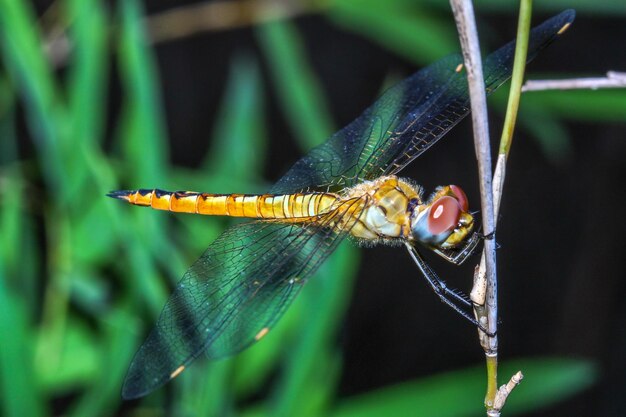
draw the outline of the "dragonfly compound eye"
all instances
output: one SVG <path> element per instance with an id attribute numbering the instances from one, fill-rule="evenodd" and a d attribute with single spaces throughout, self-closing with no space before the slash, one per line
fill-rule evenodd
<path id="1" fill-rule="evenodd" d="M 463 211 L 458 199 L 447 194 L 436 199 L 427 209 L 420 212 L 413 219 L 411 228 L 413 239 L 431 247 L 442 247 L 442 245 L 450 246 L 446 242 L 455 232 L 460 223 Z"/>
<path id="2" fill-rule="evenodd" d="M 469 205 L 467 197 L 464 191 L 458 186 L 454 185 L 450 185 L 449 187 L 451 191 L 452 191 L 463 211 L 466 212 L 469 210 Z"/>
<path id="3" fill-rule="evenodd" d="M 429 211 L 428 218 L 428 231 L 434 236 L 442 236 L 444 239 L 458 226 L 462 210 L 462 207 L 458 200 L 449 196 L 443 196 L 433 203 Z"/>

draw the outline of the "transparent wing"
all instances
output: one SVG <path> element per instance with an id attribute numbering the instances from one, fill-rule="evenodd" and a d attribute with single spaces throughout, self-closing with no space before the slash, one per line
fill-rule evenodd
<path id="1" fill-rule="evenodd" d="M 232 227 L 225 231 L 189 269 L 182 278 L 163 310 L 155 327 L 134 357 L 123 386 L 123 398 L 135 398 L 145 395 L 174 377 L 181 366 L 186 366 L 204 351 L 211 358 L 219 358 L 235 354 L 255 342 L 263 329 L 272 327 L 290 304 L 308 277 L 333 250 L 345 234 L 326 226 L 332 220 L 337 220 L 338 214 L 326 216 L 317 223 L 299 225 L 268 222 L 253 222 Z M 348 229 L 358 217 L 356 216 L 347 222 Z"/>
<path id="2" fill-rule="evenodd" d="M 289 192 L 311 189 L 326 189 L 336 191 L 363 181 L 373 179 L 385 174 L 395 174 L 435 143 L 469 113 L 469 97 L 465 72 L 458 69 L 463 60 L 460 55 L 448 57 L 418 72 L 387 91 L 359 117 L 350 124 L 330 137 L 328 141 L 313 150 L 297 162 L 273 188 L 272 193 Z M 515 42 L 511 42 L 487 57 L 483 68 L 488 95 L 510 78 L 514 56 Z M 528 51 L 528 61 L 532 60 L 538 52 L 558 37 L 560 30 L 574 19 L 574 11 L 568 10 L 546 21 L 531 31 Z"/>

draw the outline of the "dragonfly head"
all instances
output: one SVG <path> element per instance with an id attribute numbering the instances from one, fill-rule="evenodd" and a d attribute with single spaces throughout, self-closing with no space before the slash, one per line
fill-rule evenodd
<path id="1" fill-rule="evenodd" d="M 473 229 L 474 223 L 473 217 L 468 211 L 468 200 L 462 189 L 455 185 L 449 185 L 437 189 L 426 204 L 416 207 L 411 216 L 411 228 L 413 239 L 427 246 L 440 249 L 447 249 L 454 248 L 463 243 Z"/>

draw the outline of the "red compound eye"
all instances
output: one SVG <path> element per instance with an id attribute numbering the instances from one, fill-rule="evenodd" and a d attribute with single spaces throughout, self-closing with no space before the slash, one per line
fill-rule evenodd
<path id="1" fill-rule="evenodd" d="M 449 196 L 443 196 L 436 201 L 431 207 L 428 216 L 428 229 L 431 234 L 435 236 L 445 233 L 451 232 L 458 224 L 460 217 L 462 208 L 458 200 Z"/>
<path id="2" fill-rule="evenodd" d="M 464 212 L 467 212 L 469 208 L 468 200 L 466 195 L 462 189 L 458 186 L 454 185 L 449 185 L 450 188 L 456 197 L 458 202 L 460 206 Z"/>

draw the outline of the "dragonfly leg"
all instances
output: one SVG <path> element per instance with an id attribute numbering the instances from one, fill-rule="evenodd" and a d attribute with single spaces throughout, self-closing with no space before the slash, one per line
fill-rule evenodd
<path id="1" fill-rule="evenodd" d="M 482 241 L 482 236 L 478 233 L 473 233 L 465 242 L 461 247 L 453 249 L 434 249 L 433 251 L 440 256 L 446 260 L 456 265 L 460 265 L 472 255 L 475 251 L 478 245 Z"/>
<path id="2" fill-rule="evenodd" d="M 471 308 L 472 304 L 468 298 L 455 290 L 448 287 L 439 277 L 426 263 L 422 258 L 417 249 L 407 242 L 405 245 L 411 257 L 418 267 L 420 271 L 440 300 L 446 304 L 463 317 L 469 321 L 487 335 L 491 337 L 496 335 L 491 333 L 477 321 L 475 317 L 467 311 Z"/>
<path id="3" fill-rule="evenodd" d="M 495 238 L 495 230 L 487 234 L 481 234 L 480 232 L 476 232 L 476 233 L 481 240 L 491 240 Z M 496 250 L 501 248 L 499 247 L 501 247 L 499 243 L 497 242 L 496 241 L 495 245 Z"/>
<path id="4" fill-rule="evenodd" d="M 495 230 L 487 234 L 480 234 L 478 231 L 477 233 L 480 238 L 484 240 L 490 240 L 494 239 L 495 235 Z"/>

